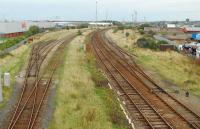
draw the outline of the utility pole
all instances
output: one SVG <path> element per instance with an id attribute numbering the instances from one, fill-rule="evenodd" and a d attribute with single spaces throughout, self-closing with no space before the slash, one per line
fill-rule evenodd
<path id="1" fill-rule="evenodd" d="M 96 25 L 97 27 L 98 15 L 98 1 L 96 1 Z"/>
<path id="2" fill-rule="evenodd" d="M 146 23 L 146 17 L 144 17 L 144 23 Z"/>
<path id="3" fill-rule="evenodd" d="M 134 14 L 130 15 L 132 16 L 132 26 L 134 26 Z"/>
<path id="4" fill-rule="evenodd" d="M 108 11 L 106 11 L 106 23 L 108 20 Z"/>
<path id="5" fill-rule="evenodd" d="M 135 15 L 135 23 L 137 23 L 137 16 L 138 14 L 136 10 L 134 11 Z"/>

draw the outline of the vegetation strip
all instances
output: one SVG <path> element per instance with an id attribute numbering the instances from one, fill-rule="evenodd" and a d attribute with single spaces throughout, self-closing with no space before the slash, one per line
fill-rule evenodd
<path id="1" fill-rule="evenodd" d="M 96 68 L 96 64 L 95 59 L 91 53 L 84 53 L 84 44 L 80 43 L 84 41 L 85 36 L 79 36 L 73 41 L 72 41 L 67 50 L 66 56 L 64 58 L 65 62 L 60 70 L 59 76 L 60 80 L 59 84 L 57 88 L 57 94 L 55 100 L 55 106 L 54 104 L 55 109 L 52 120 L 49 126 L 49 129 L 55 129 L 59 128 L 62 129 L 66 128 L 73 129 L 124 129 L 128 128 L 127 125 L 126 120 L 112 91 L 107 88 L 107 82 L 105 78 L 100 71 Z M 85 42 L 88 42 L 88 37 Z"/>

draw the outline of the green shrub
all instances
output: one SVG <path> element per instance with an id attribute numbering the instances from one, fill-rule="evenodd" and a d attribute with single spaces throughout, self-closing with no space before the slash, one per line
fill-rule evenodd
<path id="1" fill-rule="evenodd" d="M 139 28 L 139 32 L 142 36 L 144 34 L 144 30 L 140 29 Z"/>
<path id="2" fill-rule="evenodd" d="M 148 24 L 143 24 L 139 26 L 138 29 L 139 30 L 144 30 L 145 27 L 150 27 L 150 25 Z"/>
<path id="3" fill-rule="evenodd" d="M 126 37 L 129 37 L 130 33 L 128 32 L 125 33 Z"/>
<path id="4" fill-rule="evenodd" d="M 124 30 L 126 28 L 123 26 L 118 26 L 118 30 Z"/>
<path id="5" fill-rule="evenodd" d="M 158 48 L 158 44 L 156 42 L 153 38 L 146 37 L 145 39 L 144 37 L 139 39 L 138 38 L 137 45 L 142 48 L 147 48 L 155 50 Z"/>
<path id="6" fill-rule="evenodd" d="M 37 26 L 31 26 L 29 29 L 29 33 L 32 35 L 36 34 L 40 32 L 40 28 Z"/>
<path id="7" fill-rule="evenodd" d="M 165 41 L 158 41 L 157 44 L 160 45 L 165 44 L 169 44 Z"/>
<path id="8" fill-rule="evenodd" d="M 113 30 L 113 33 L 117 33 L 118 31 L 117 27 L 116 29 Z"/>
<path id="9" fill-rule="evenodd" d="M 7 39 L 3 44 L 0 44 L 0 49 L 1 51 L 5 49 L 9 48 L 13 46 L 26 38 L 26 36 L 19 36 L 21 37 Z"/>
<path id="10" fill-rule="evenodd" d="M 79 29 L 88 28 L 89 24 L 88 23 L 84 23 L 80 25 L 77 27 Z"/>
<path id="11" fill-rule="evenodd" d="M 78 30 L 77 34 L 79 35 L 83 35 L 82 34 L 81 30 Z"/>

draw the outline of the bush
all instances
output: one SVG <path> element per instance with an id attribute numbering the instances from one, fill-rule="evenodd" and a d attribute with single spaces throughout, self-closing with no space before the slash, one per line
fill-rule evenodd
<path id="1" fill-rule="evenodd" d="M 3 44 L 0 44 L 0 50 L 3 50 L 11 47 L 18 43 L 26 38 L 25 36 L 19 36 L 21 37 L 7 39 Z"/>
<path id="2" fill-rule="evenodd" d="M 78 35 L 82 35 L 82 33 L 79 29 L 77 33 Z"/>
<path id="3" fill-rule="evenodd" d="M 119 25 L 118 30 L 124 30 L 126 28 L 124 26 L 120 26 Z"/>
<path id="4" fill-rule="evenodd" d="M 129 32 L 126 32 L 125 36 L 126 35 L 127 38 L 130 34 Z"/>
<path id="5" fill-rule="evenodd" d="M 37 26 L 31 26 L 29 29 L 29 33 L 32 35 L 36 34 L 40 32 L 40 28 Z"/>
<path id="6" fill-rule="evenodd" d="M 89 24 L 85 23 L 80 25 L 79 24 L 78 29 L 88 28 Z"/>
<path id="7" fill-rule="evenodd" d="M 147 48 L 155 50 L 158 48 L 158 44 L 156 42 L 153 38 L 140 38 L 139 40 L 138 38 L 137 45 L 142 48 Z"/>
<path id="8" fill-rule="evenodd" d="M 117 33 L 118 31 L 117 27 L 116 29 L 113 30 L 113 33 Z"/>
<path id="9" fill-rule="evenodd" d="M 130 33 L 128 32 L 125 33 L 126 37 L 129 37 Z"/>
<path id="10" fill-rule="evenodd" d="M 165 44 L 169 44 L 165 41 L 158 41 L 157 44 L 160 45 Z"/>
<path id="11" fill-rule="evenodd" d="M 144 30 L 140 29 L 139 28 L 139 32 L 142 36 L 144 34 Z"/>
<path id="12" fill-rule="evenodd" d="M 122 26 L 122 23 L 117 21 L 112 21 L 113 25 L 120 26 Z"/>
<path id="13" fill-rule="evenodd" d="M 145 27 L 150 27 L 150 25 L 148 24 L 143 24 L 139 26 L 138 29 L 139 30 L 144 30 Z"/>

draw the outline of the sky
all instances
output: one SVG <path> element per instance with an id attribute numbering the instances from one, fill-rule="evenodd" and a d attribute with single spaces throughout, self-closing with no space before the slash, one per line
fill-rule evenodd
<path id="1" fill-rule="evenodd" d="M 200 20 L 200 10 L 199 6 L 200 4 L 200 0 L 98 0 L 98 20 L 106 20 L 131 21 L 134 13 L 136 10 L 138 15 L 137 18 L 138 21 L 179 21 L 184 20 L 189 17 L 192 20 Z M 0 21 L 5 19 L 10 20 L 54 20 L 83 21 L 94 21 L 96 12 L 96 0 L 0 0 Z"/>

